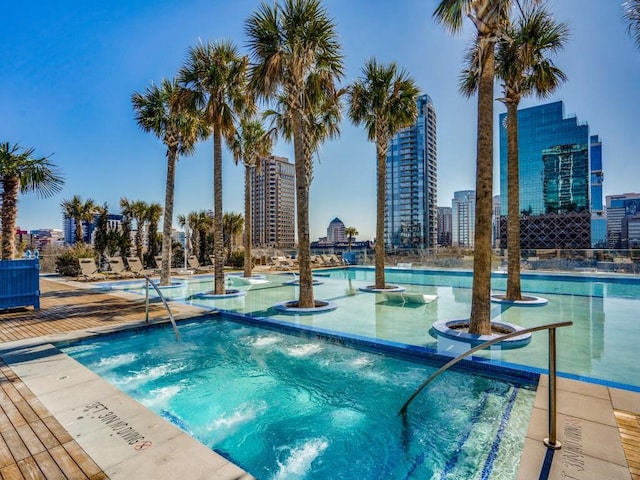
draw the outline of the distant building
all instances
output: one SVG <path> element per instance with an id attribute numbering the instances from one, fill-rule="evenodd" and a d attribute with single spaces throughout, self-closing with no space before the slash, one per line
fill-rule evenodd
<path id="1" fill-rule="evenodd" d="M 260 160 L 260 167 L 251 170 L 252 202 L 252 231 L 253 245 L 258 247 L 295 248 L 295 167 L 284 157 L 271 156 Z"/>
<path id="2" fill-rule="evenodd" d="M 500 220 L 501 216 L 500 209 L 501 202 L 500 201 L 500 195 L 495 195 L 493 198 L 492 223 L 492 248 L 499 248 L 500 244 Z"/>
<path id="3" fill-rule="evenodd" d="M 340 219 L 336 217 L 330 223 L 327 229 L 327 242 L 333 243 L 346 242 L 347 238 L 345 232 L 345 225 Z"/>
<path id="4" fill-rule="evenodd" d="M 422 95 L 417 98 L 418 116 L 413 125 L 400 130 L 391 140 L 386 159 L 386 182 L 385 243 L 386 247 L 405 248 L 434 248 L 437 244 L 437 157 L 436 134 L 436 114 L 431 98 L 427 95 Z"/>
<path id="5" fill-rule="evenodd" d="M 623 223 L 626 217 L 634 217 L 640 213 L 640 193 L 627 193 L 623 194 L 606 196 L 606 214 L 607 244 L 608 248 L 629 248 L 628 225 L 626 230 L 623 233 Z"/>
<path id="6" fill-rule="evenodd" d="M 437 242 L 438 246 L 443 247 L 447 247 L 451 246 L 452 242 L 452 207 L 437 207 L 438 242 Z"/>
<path id="7" fill-rule="evenodd" d="M 518 110 L 519 163 L 521 247 L 526 249 L 561 248 L 589 249 L 592 245 L 591 227 L 592 221 L 590 198 L 590 140 L 588 124 L 578 122 L 575 116 L 566 118 L 562 101 Z M 500 114 L 500 146 L 501 248 L 507 248 L 506 227 L 506 217 L 508 213 L 507 152 L 506 114 Z M 602 150 L 597 136 L 593 136 L 595 153 Z M 601 163 L 597 174 L 602 178 Z"/>
<path id="8" fill-rule="evenodd" d="M 606 248 L 607 244 L 607 224 L 603 201 L 603 187 L 604 175 L 602 169 L 602 144 L 597 134 L 590 137 L 591 176 L 590 180 L 591 186 L 591 243 L 593 248 Z"/>
<path id="9" fill-rule="evenodd" d="M 75 234 L 76 220 L 63 214 L 63 228 L 64 240 L 66 244 L 73 245 L 77 243 Z M 93 245 L 95 238 L 94 232 L 96 228 L 98 216 L 97 213 L 94 217 L 93 222 L 83 222 L 82 231 L 83 229 L 83 243 Z M 120 230 L 123 217 L 121 214 L 108 214 L 108 228 L 114 230 Z"/>
<path id="10" fill-rule="evenodd" d="M 474 190 L 467 190 L 454 192 L 454 197 L 452 201 L 452 246 L 463 248 L 474 248 L 475 228 L 475 207 L 476 203 L 475 199 L 476 195 Z"/>

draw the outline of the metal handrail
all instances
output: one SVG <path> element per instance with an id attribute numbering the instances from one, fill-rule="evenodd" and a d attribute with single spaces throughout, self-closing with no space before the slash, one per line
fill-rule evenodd
<path id="1" fill-rule="evenodd" d="M 141 274 L 146 280 L 145 303 L 146 310 L 145 311 L 145 322 L 149 324 L 149 284 L 155 289 L 164 305 L 168 313 L 177 341 L 180 341 L 180 336 L 175 320 L 168 304 L 161 291 L 151 280 L 147 275 Z"/>
<path id="2" fill-rule="evenodd" d="M 559 449 L 561 445 L 556 438 L 556 353 L 555 328 L 574 325 L 572 321 L 565 321 L 551 324 L 547 324 L 516 331 L 489 340 L 463 353 L 447 363 L 435 372 L 416 389 L 399 411 L 399 415 L 406 415 L 408 406 L 423 389 L 441 374 L 465 358 L 480 350 L 507 339 L 519 336 L 524 334 L 549 329 L 549 437 L 544 439 L 544 444 L 551 449 Z"/>

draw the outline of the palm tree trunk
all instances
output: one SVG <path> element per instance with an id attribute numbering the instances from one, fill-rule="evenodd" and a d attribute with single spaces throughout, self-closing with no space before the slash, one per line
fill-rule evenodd
<path id="1" fill-rule="evenodd" d="M 250 167 L 245 165 L 244 197 L 245 220 L 244 251 L 245 251 L 244 258 L 244 277 L 252 277 L 252 233 L 251 229 L 252 227 L 251 182 Z"/>
<path id="2" fill-rule="evenodd" d="M 174 198 L 175 176 L 175 169 L 178 155 L 177 144 L 169 144 L 167 150 L 167 176 L 165 192 L 165 203 L 163 225 L 162 248 L 162 264 L 160 280 L 160 285 L 165 286 L 170 285 L 171 251 L 171 244 L 172 222 Z"/>
<path id="3" fill-rule="evenodd" d="M 508 254 L 506 299 L 512 301 L 522 300 L 521 291 L 520 266 L 520 239 L 519 170 L 518 133 L 517 102 L 508 102 L 507 107 L 508 162 L 507 171 L 508 198 L 507 239 Z"/>
<path id="4" fill-rule="evenodd" d="M 83 230 L 82 226 L 83 222 L 81 217 L 77 217 L 76 219 L 75 217 L 75 242 L 76 244 L 80 243 L 84 243 L 84 239 Z"/>
<path id="5" fill-rule="evenodd" d="M 469 328 L 469 333 L 483 335 L 491 333 L 490 301 L 491 289 L 492 204 L 493 192 L 493 104 L 494 70 L 494 41 L 489 41 L 483 44 L 480 38 L 481 51 L 480 56 L 481 62 L 478 95 L 477 129 L 478 133 L 476 179 L 476 201 L 472 303 Z"/>
<path id="6" fill-rule="evenodd" d="M 385 217 L 386 185 L 386 146 L 381 143 L 387 141 L 376 134 L 377 168 L 377 196 L 376 219 L 375 267 L 375 289 L 381 289 L 385 288 L 385 239 L 384 235 Z"/>
<path id="7" fill-rule="evenodd" d="M 219 129 L 214 129 L 213 137 L 214 157 L 213 167 L 214 185 L 214 275 L 215 281 L 214 292 L 219 295 L 225 293 L 224 270 L 223 208 L 222 199 L 222 137 Z"/>
<path id="8" fill-rule="evenodd" d="M 15 254 L 15 227 L 17 212 L 17 202 L 19 186 L 19 179 L 14 176 L 3 176 L 2 181 L 3 187 L 1 215 L 2 223 L 2 250 L 0 258 L 3 260 L 9 260 L 14 258 Z"/>
<path id="9" fill-rule="evenodd" d="M 296 179 L 297 234 L 298 238 L 299 284 L 299 291 L 298 308 L 311 308 L 315 307 L 312 277 L 310 246 L 309 213 L 309 180 L 307 173 L 306 162 L 312 160 L 305 157 L 303 145 L 303 132 L 302 115 L 300 111 L 296 110 L 293 116 L 294 150 Z"/>

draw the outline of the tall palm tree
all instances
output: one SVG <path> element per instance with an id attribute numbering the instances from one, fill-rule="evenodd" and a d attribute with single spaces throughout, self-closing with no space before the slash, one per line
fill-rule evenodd
<path id="1" fill-rule="evenodd" d="M 508 212 L 507 226 L 508 272 L 506 300 L 522 300 L 520 276 L 520 212 L 519 191 L 518 110 L 521 98 L 532 95 L 542 98 L 548 97 L 566 78 L 565 74 L 546 57 L 547 53 L 554 53 L 563 48 L 569 36 L 568 24 L 556 22 L 552 16 L 542 8 L 525 9 L 514 26 L 507 28 L 506 33 L 499 41 L 496 56 L 496 72 L 498 77 L 502 79 L 504 96 L 501 100 L 507 106 L 507 123 L 508 151 L 507 170 L 508 196 L 507 200 Z"/>
<path id="2" fill-rule="evenodd" d="M 41 198 L 48 198 L 60 192 L 64 184 L 64 180 L 57 168 L 47 157 L 33 158 L 34 148 L 23 149 L 17 144 L 12 145 L 8 142 L 0 144 L 0 185 L 2 189 L 2 205 L 0 211 L 0 217 L 2 226 L 1 241 L 1 252 L 0 256 L 1 260 L 12 259 L 15 255 L 15 228 L 17 215 L 18 193 L 36 192 Z"/>
<path id="3" fill-rule="evenodd" d="M 624 15 L 625 19 L 628 24 L 628 31 L 634 40 L 638 48 L 640 48 L 640 0 L 627 0 L 623 3 Z"/>
<path id="4" fill-rule="evenodd" d="M 309 189 L 311 166 L 311 148 L 309 134 L 305 132 L 305 110 L 309 105 L 305 98 L 311 74 L 316 75 L 322 80 L 315 83 L 326 89 L 334 89 L 333 84 L 343 76 L 343 61 L 334 23 L 318 0 L 285 0 L 271 6 L 265 2 L 247 19 L 245 29 L 249 38 L 248 44 L 252 59 L 250 86 L 259 98 L 272 99 L 282 94 L 290 115 L 295 161 L 298 250 L 300 281 L 298 308 L 315 308 L 311 269 L 309 221 Z"/>
<path id="5" fill-rule="evenodd" d="M 214 214 L 214 249 L 215 263 L 214 274 L 215 282 L 214 293 L 219 294 L 225 293 L 223 246 L 222 167 L 222 143 L 223 137 L 230 143 L 235 132 L 235 123 L 236 117 L 252 107 L 250 96 L 246 95 L 247 88 L 248 58 L 241 55 L 233 43 L 226 41 L 221 41 L 217 43 L 199 44 L 189 50 L 186 63 L 179 71 L 180 80 L 184 85 L 194 90 L 198 95 L 205 120 L 209 126 L 213 138 Z"/>
<path id="6" fill-rule="evenodd" d="M 131 224 L 133 219 L 132 204 L 125 196 L 120 199 L 120 205 L 122 217 L 120 242 L 120 255 L 124 258 L 129 257 L 131 253 L 131 230 L 132 232 Z"/>
<path id="7" fill-rule="evenodd" d="M 355 125 L 364 124 L 369 140 L 376 143 L 377 176 L 376 240 L 375 247 L 375 289 L 385 289 L 385 235 L 384 228 L 386 197 L 386 156 L 390 140 L 401 128 L 411 125 L 417 117 L 416 98 L 419 92 L 414 81 L 406 71 L 398 69 L 394 62 L 388 65 L 380 64 L 374 59 L 370 59 L 363 68 L 362 77 L 355 81 L 349 92 L 349 117 Z"/>
<path id="8" fill-rule="evenodd" d="M 260 121 L 250 117 L 241 118 L 239 127 L 230 146 L 237 165 L 241 160 L 245 168 L 244 177 L 244 216 L 245 220 L 244 239 L 244 276 L 249 278 L 252 274 L 252 206 L 251 183 L 251 172 L 259 168 L 261 158 L 268 156 L 271 152 L 273 142 Z"/>
<path id="9" fill-rule="evenodd" d="M 517 111 L 522 98 L 533 95 L 544 98 L 550 95 L 566 78 L 565 74 L 546 57 L 546 53 L 554 53 L 563 48 L 569 35 L 568 24 L 558 22 L 542 7 L 532 7 L 520 10 L 521 14 L 514 23 L 505 24 L 504 33 L 497 42 L 495 74 L 502 82 L 504 96 L 500 99 L 507 107 L 507 115 L 508 159 L 507 164 L 508 204 L 507 234 L 508 258 L 508 273 L 506 299 L 513 301 L 522 300 L 520 273 L 520 227 L 518 125 Z M 477 63 L 477 49 L 473 48 L 468 52 L 467 61 L 468 65 L 461 75 L 461 92 L 470 97 L 477 91 L 478 78 Z"/>
<path id="10" fill-rule="evenodd" d="M 142 259 L 144 243 L 143 233 L 148 214 L 149 205 L 146 202 L 139 200 L 131 202 L 130 206 L 132 218 L 136 221 L 135 247 L 136 251 L 136 256 Z"/>
<path id="11" fill-rule="evenodd" d="M 99 206 L 95 204 L 94 200 L 89 197 L 86 201 L 82 201 L 81 196 L 75 195 L 69 200 L 63 200 L 61 206 L 64 215 L 74 220 L 75 226 L 75 244 L 84 243 L 83 224 L 87 223 L 91 223 L 94 221 L 94 217 L 99 211 Z"/>
<path id="12" fill-rule="evenodd" d="M 132 93 L 132 102 L 136 120 L 141 129 L 146 132 L 150 132 L 157 136 L 166 146 L 167 166 L 163 230 L 161 285 L 168 285 L 170 278 L 171 252 L 171 233 L 173 212 L 175 177 L 175 167 L 180 155 L 191 154 L 197 141 L 205 137 L 206 129 L 201 117 L 197 112 L 195 96 L 188 90 L 180 86 L 176 80 L 170 80 L 164 79 L 160 85 L 151 84 L 143 94 L 136 92 Z"/>
<path id="13" fill-rule="evenodd" d="M 225 246 L 227 253 L 227 260 L 230 259 L 232 250 L 234 246 L 234 237 L 243 231 L 244 223 L 244 219 L 241 214 L 233 212 L 228 212 L 224 214 L 223 223 L 223 227 Z"/>
<path id="14" fill-rule="evenodd" d="M 493 191 L 493 98 L 495 63 L 494 51 L 498 33 L 503 24 L 508 18 L 511 4 L 511 0 L 441 0 L 434 13 L 435 19 L 452 32 L 459 32 L 462 28 L 464 18 L 469 16 L 477 30 L 476 42 L 477 46 L 477 63 L 474 67 L 478 73 L 477 143 L 476 166 L 476 200 L 472 302 L 469 327 L 469 332 L 473 334 L 491 334 L 490 304 L 491 286 L 492 209 Z"/>
<path id="15" fill-rule="evenodd" d="M 156 202 L 151 202 L 148 207 L 146 220 L 148 223 L 147 241 L 148 245 L 147 258 L 152 260 L 159 252 L 157 237 L 158 239 L 158 229 L 159 221 L 162 215 L 163 210 L 161 205 Z"/>
<path id="16" fill-rule="evenodd" d="M 347 236 L 348 240 L 348 251 L 351 251 L 352 242 L 353 240 L 359 233 L 355 227 L 346 227 L 345 230 L 345 235 Z"/>

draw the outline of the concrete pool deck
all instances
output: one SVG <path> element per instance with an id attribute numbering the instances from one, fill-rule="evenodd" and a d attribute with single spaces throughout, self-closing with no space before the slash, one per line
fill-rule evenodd
<path id="1" fill-rule="evenodd" d="M 110 294 L 84 289 L 77 283 L 43 278 L 41 282 L 41 310 L 17 309 L 0 312 L 0 474 L 2 478 L 132 479 L 137 478 L 171 479 L 175 477 L 230 480 L 254 478 L 119 391 L 50 345 L 78 335 L 140 325 L 146 308 L 139 297 L 124 293 Z M 566 379 L 558 380 L 558 439 L 564 447 L 550 454 L 541 441 L 547 434 L 547 378 L 543 376 L 539 385 L 517 479 L 580 479 L 625 479 L 640 480 L 640 394 Z M 203 314 L 201 310 L 191 306 L 171 303 L 176 318 L 187 318 Z M 150 318 L 167 318 L 161 304 L 152 304 Z"/>

